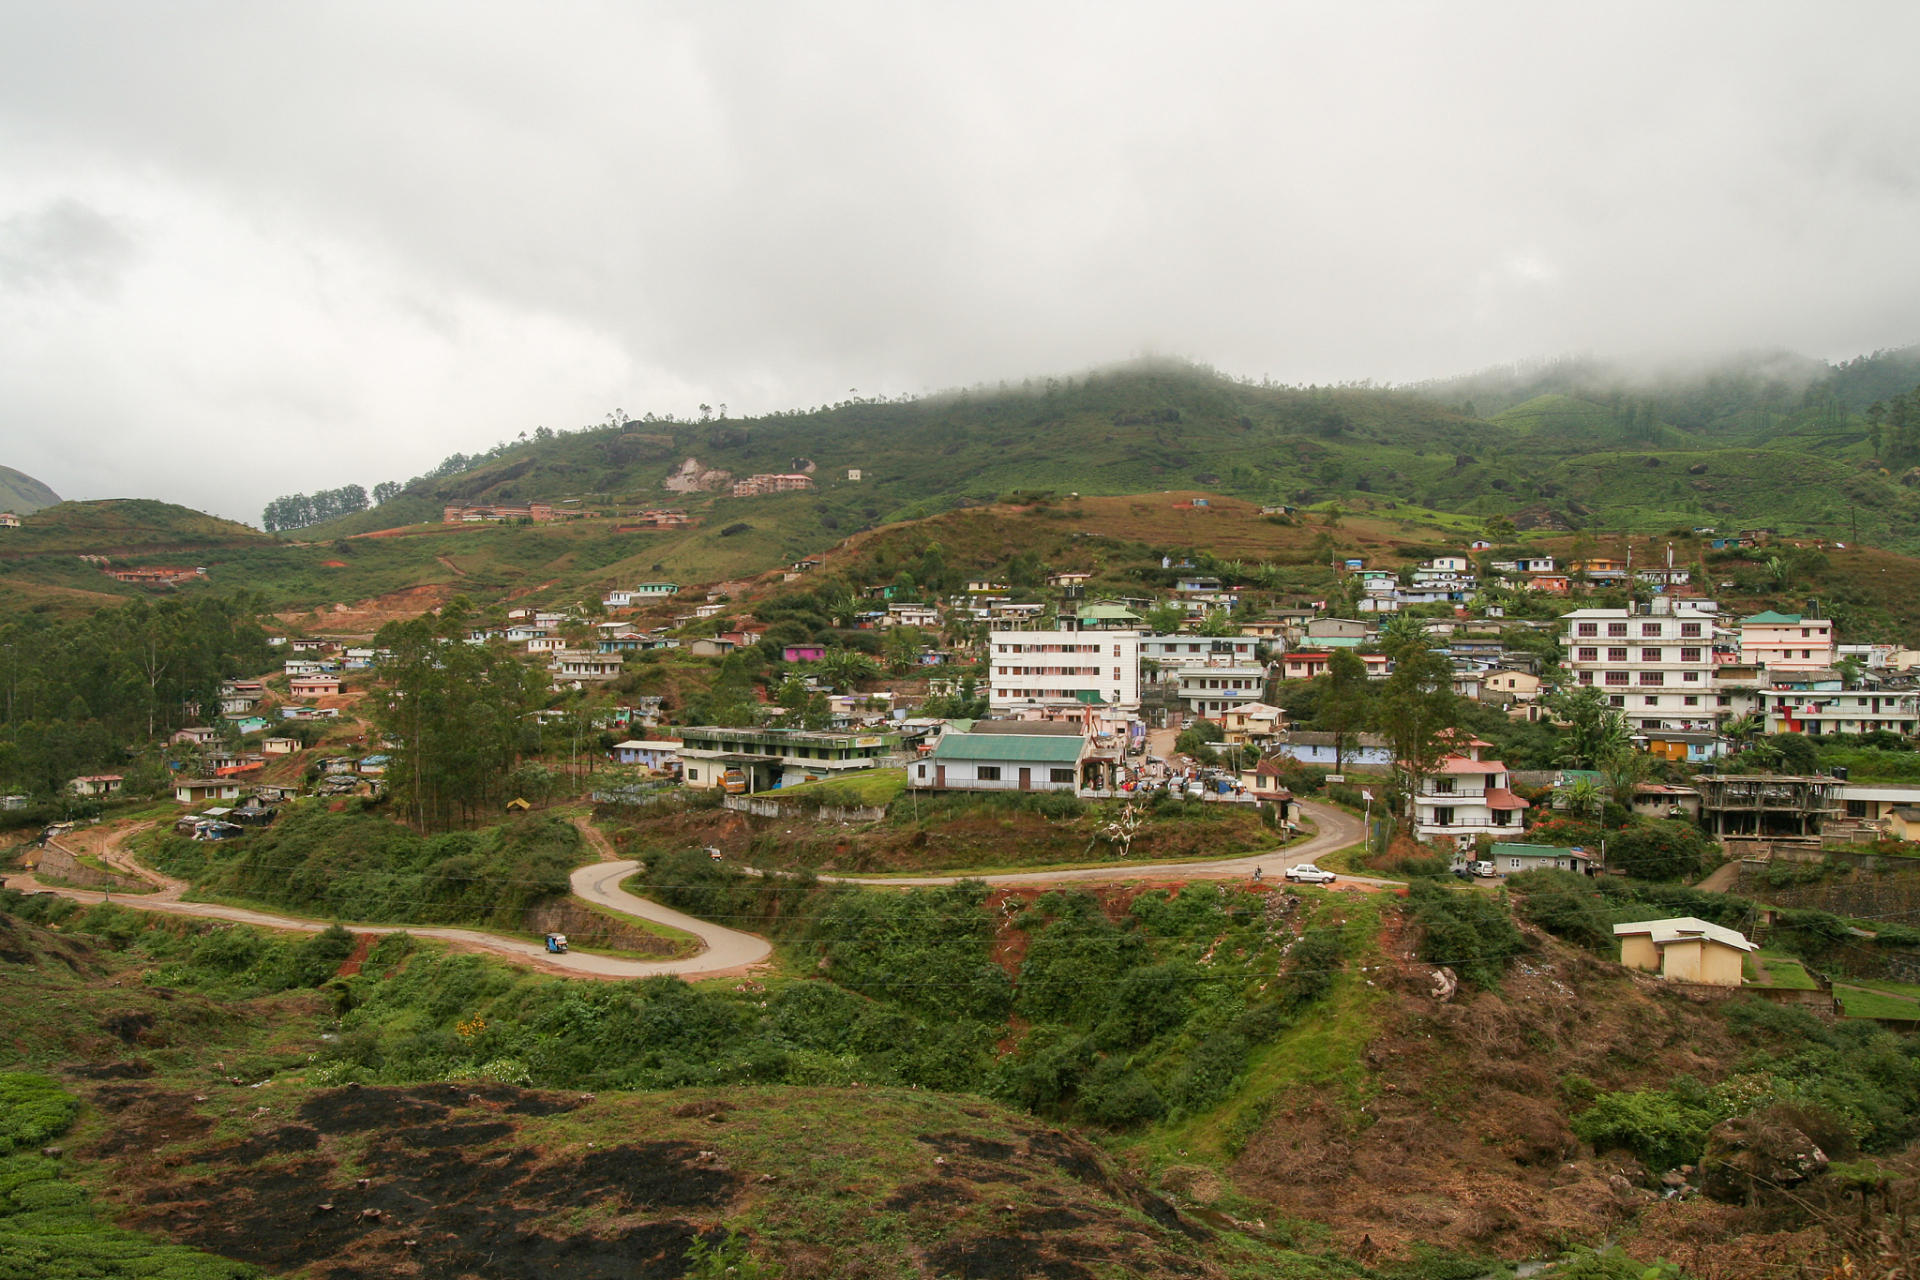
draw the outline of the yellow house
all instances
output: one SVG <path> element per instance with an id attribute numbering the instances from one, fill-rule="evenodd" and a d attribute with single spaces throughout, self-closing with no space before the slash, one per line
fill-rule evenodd
<path id="1" fill-rule="evenodd" d="M 1743 955 L 1759 948 L 1736 931 L 1689 917 L 1619 924 L 1613 930 L 1621 940 L 1621 964 L 1629 967 L 1657 973 L 1670 980 L 1736 987 L 1741 985 Z"/>
<path id="2" fill-rule="evenodd" d="M 1920 806 L 1897 805 L 1888 809 L 1879 821 L 1880 828 L 1890 838 L 1905 842 L 1920 841 Z"/>

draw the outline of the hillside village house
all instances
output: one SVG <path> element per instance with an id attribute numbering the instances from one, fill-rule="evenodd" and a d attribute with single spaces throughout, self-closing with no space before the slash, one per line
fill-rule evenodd
<path id="1" fill-rule="evenodd" d="M 1829 670 L 1835 665 L 1837 636 L 1830 620 L 1767 611 L 1741 619 L 1739 625 L 1740 660 L 1765 666 L 1772 673 L 1784 671 Z"/>
<path id="2" fill-rule="evenodd" d="M 938 610 L 934 606 L 919 604 L 890 604 L 885 617 L 881 618 L 881 626 L 887 628 L 902 626 L 911 626 L 926 629 L 937 629 L 940 623 Z"/>
<path id="3" fill-rule="evenodd" d="M 323 674 L 333 665 L 323 660 L 309 658 L 307 659 L 289 659 L 284 662 L 284 671 L 287 676 L 294 677 Z"/>
<path id="4" fill-rule="evenodd" d="M 612 749 L 616 760 L 619 764 L 638 765 L 654 771 L 666 771 L 679 763 L 679 752 L 684 743 L 678 739 L 661 739 L 657 740 L 630 740 L 618 744 Z"/>
<path id="5" fill-rule="evenodd" d="M 790 663 L 821 661 L 826 655 L 828 646 L 812 643 L 804 643 L 783 646 L 783 661 Z"/>
<path id="6" fill-rule="evenodd" d="M 1052 791 L 1077 792 L 1082 784 L 1081 763 L 1087 752 L 1088 739 L 1077 733 L 1039 734 L 946 732 L 929 757 L 910 766 L 909 785 L 915 789 L 993 791 Z"/>
<path id="7" fill-rule="evenodd" d="M 1664 979 L 1721 986 L 1741 987 L 1745 954 L 1758 950 L 1758 946 L 1736 931 L 1695 918 L 1685 917 L 1617 924 L 1613 931 L 1621 940 L 1621 963 L 1627 967 L 1661 974 Z"/>
<path id="8" fill-rule="evenodd" d="M 1520 701 L 1530 701 L 1539 695 L 1544 683 L 1540 677 L 1526 672 L 1507 670 L 1499 670 L 1486 673 L 1481 684 L 1483 692 L 1507 694 Z"/>
<path id="9" fill-rule="evenodd" d="M 1284 709 L 1259 702 L 1249 702 L 1221 711 L 1216 717 L 1222 728 L 1225 742 L 1231 745 L 1265 745 L 1277 739 L 1286 729 L 1286 714 Z"/>
<path id="10" fill-rule="evenodd" d="M 911 744 L 899 732 L 858 730 L 848 732 L 692 726 L 680 730 L 683 779 L 687 786 L 699 789 L 721 786 L 727 771 L 737 769 L 743 776 L 750 794 L 880 767 L 894 767 Z"/>
<path id="11" fill-rule="evenodd" d="M 1303 680 L 1315 678 L 1326 673 L 1331 659 L 1331 653 L 1326 650 L 1295 650 L 1284 655 L 1280 661 L 1282 678 L 1286 680 Z"/>
<path id="12" fill-rule="evenodd" d="M 1920 693 L 1884 691 L 1845 691 L 1840 673 L 1831 670 L 1770 670 L 1771 687 L 1756 692 L 1757 708 L 1765 717 L 1768 733 L 1802 733 L 1812 736 L 1839 733 L 1865 733 L 1883 729 L 1909 735 L 1920 725 Z"/>
<path id="13" fill-rule="evenodd" d="M 666 582 L 646 582 L 629 589 L 617 589 L 609 591 L 603 598 L 603 604 L 609 608 L 627 608 L 653 601 L 668 598 L 678 593 L 680 589 L 677 584 Z"/>
<path id="14" fill-rule="evenodd" d="M 1485 856 L 1493 863 L 1496 873 L 1504 875 L 1539 869 L 1561 869 L 1587 874 L 1593 865 L 1594 858 L 1584 849 L 1532 845 L 1520 843 L 1494 842 Z M 1471 856 L 1472 848 L 1462 847 L 1459 860 L 1463 861 Z"/>
<path id="15" fill-rule="evenodd" d="M 339 695 L 342 690 L 340 677 L 329 674 L 311 674 L 293 677 L 290 682 L 290 693 L 294 698 L 310 698 Z"/>
<path id="16" fill-rule="evenodd" d="M 780 492 L 810 489 L 814 486 L 812 478 L 804 473 L 785 473 L 781 474 L 757 474 L 733 483 L 732 494 L 736 497 L 748 497 Z"/>
<path id="17" fill-rule="evenodd" d="M 1465 848 L 1470 848 L 1478 835 L 1497 837 L 1517 833 L 1522 823 L 1521 814 L 1531 806 L 1510 790 L 1510 775 L 1504 762 L 1482 759 L 1481 752 L 1491 744 L 1478 739 L 1456 735 L 1457 749 L 1440 761 L 1434 772 L 1421 779 L 1413 797 L 1417 838 L 1428 843 L 1448 839 Z"/>
<path id="18" fill-rule="evenodd" d="M 1565 668 L 1571 672 L 1573 685 L 1599 687 L 1607 693 L 1608 704 L 1622 712 L 1631 727 L 1647 737 L 1659 731 L 1663 743 L 1676 744 L 1685 758 L 1695 758 L 1695 749 L 1710 756 L 1719 754 L 1718 728 L 1722 714 L 1715 688 L 1714 619 L 1709 613 L 1688 608 L 1689 602 L 1661 599 L 1653 612 L 1643 614 L 1631 609 L 1578 609 L 1562 616 Z"/>
<path id="19" fill-rule="evenodd" d="M 175 732 L 168 741 L 174 744 L 204 745 L 218 741 L 221 736 L 221 730 L 215 727 L 203 726 L 182 728 Z"/>
<path id="20" fill-rule="evenodd" d="M 1276 754 L 1286 756 L 1301 763 L 1330 769 L 1336 764 L 1335 735 L 1330 731 L 1286 730 L 1276 741 Z M 1385 772 L 1394 763 L 1391 751 L 1384 737 L 1369 733 L 1349 734 L 1344 747 L 1344 766 L 1351 770 Z"/>
<path id="21" fill-rule="evenodd" d="M 1267 673 L 1266 668 L 1258 664 L 1238 664 L 1183 668 L 1179 673 L 1180 685 L 1178 696 L 1191 716 L 1216 719 L 1221 713 L 1245 703 L 1258 703 L 1264 697 Z"/>
<path id="22" fill-rule="evenodd" d="M 288 755 L 295 754 L 303 748 L 299 739 L 283 737 L 270 737 L 263 740 L 261 744 L 261 752 L 266 755 Z"/>
<path id="23" fill-rule="evenodd" d="M 174 787 L 175 801 L 181 804 L 196 805 L 219 800 L 238 799 L 242 784 L 232 779 L 184 779 L 175 781 Z"/>
<path id="24" fill-rule="evenodd" d="M 557 518 L 553 506 L 544 502 L 532 502 L 524 504 L 479 504 L 457 503 L 447 504 L 443 510 L 443 523 L 495 522 L 512 520 L 551 521 Z"/>
<path id="25" fill-rule="evenodd" d="M 68 790 L 75 795 L 85 797 L 103 797 L 120 793 L 125 782 L 121 775 L 89 775 L 73 778 L 68 785 Z"/>
<path id="26" fill-rule="evenodd" d="M 578 689 L 587 683 L 600 682 L 617 678 L 624 672 L 624 660 L 620 655 L 578 650 L 563 649 L 554 652 L 548 670 L 554 675 L 556 687 L 570 685 Z"/>

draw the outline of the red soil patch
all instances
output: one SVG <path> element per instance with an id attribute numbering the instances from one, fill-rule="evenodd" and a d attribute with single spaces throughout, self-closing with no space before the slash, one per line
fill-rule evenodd
<path id="1" fill-rule="evenodd" d="M 348 958 L 343 961 L 336 972 L 337 977 L 351 976 L 359 973 L 375 942 L 375 936 L 369 933 L 356 934 L 355 948 Z"/>
<path id="2" fill-rule="evenodd" d="M 322 567 L 337 568 L 342 568 L 347 567 L 346 562 L 337 560 L 327 560 L 320 563 Z"/>

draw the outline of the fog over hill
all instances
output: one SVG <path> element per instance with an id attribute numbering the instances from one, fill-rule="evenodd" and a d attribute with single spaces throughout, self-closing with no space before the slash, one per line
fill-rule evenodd
<path id="1" fill-rule="evenodd" d="M 1881 5 L 1832 14 L 1788 4 L 1523 9 L 1485 2 L 1400 10 L 1226 3 L 1195 12 L 1122 4 L 1119 21 L 979 5 L 951 12 L 832 3 L 789 13 L 580 3 L 525 15 L 438 3 L 338 8 L 154 7 L 107 0 L 105 7 L 39 6 L 0 43 L 0 419 L 14 465 L 81 499 L 144 494 L 251 519 L 275 495 L 420 474 L 440 458 L 533 429 L 726 404 L 733 415 L 1082 370 L 1123 355 L 1163 352 L 1286 383 L 1414 380 L 1560 351 L 1702 354 L 1773 346 L 1829 360 L 1920 338 L 1920 184 L 1913 183 L 1920 9 Z"/>

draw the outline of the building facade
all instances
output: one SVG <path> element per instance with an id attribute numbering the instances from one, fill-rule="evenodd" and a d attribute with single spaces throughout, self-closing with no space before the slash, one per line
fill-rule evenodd
<path id="1" fill-rule="evenodd" d="M 996 716 L 1027 710 L 1098 705 L 1131 716 L 1140 706 L 1140 633 L 1132 630 L 1085 630 L 1075 629 L 991 630 L 988 645 L 988 696 L 990 713 Z"/>

